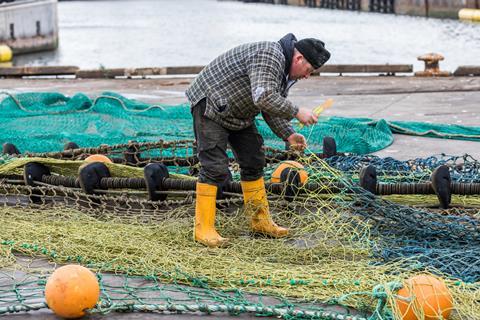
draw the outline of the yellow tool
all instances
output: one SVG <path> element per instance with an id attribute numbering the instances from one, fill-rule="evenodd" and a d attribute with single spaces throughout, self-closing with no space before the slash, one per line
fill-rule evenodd
<path id="1" fill-rule="evenodd" d="M 334 100 L 331 98 L 330 98 L 325 101 L 325 102 L 318 106 L 313 110 L 313 112 L 317 117 L 325 110 L 329 108 L 333 105 Z M 302 129 L 304 125 L 301 122 L 299 125 L 299 129 Z"/>

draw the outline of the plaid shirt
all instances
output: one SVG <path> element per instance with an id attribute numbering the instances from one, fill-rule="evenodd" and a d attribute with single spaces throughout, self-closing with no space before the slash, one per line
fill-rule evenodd
<path id="1" fill-rule="evenodd" d="M 252 125 L 256 116 L 261 112 L 265 120 L 276 135 L 285 140 L 295 131 L 290 123 L 298 111 L 298 107 L 294 106 L 290 100 L 286 99 L 289 87 L 284 73 L 285 65 L 285 58 L 281 45 L 276 42 L 258 42 L 242 45 L 234 48 L 219 56 L 203 69 L 187 90 L 186 94 L 193 108 L 202 99 L 207 97 L 207 107 L 204 115 L 224 127 L 231 130 L 241 130 Z"/>

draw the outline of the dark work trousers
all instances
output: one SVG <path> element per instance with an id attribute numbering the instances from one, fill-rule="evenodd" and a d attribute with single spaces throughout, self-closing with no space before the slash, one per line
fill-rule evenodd
<path id="1" fill-rule="evenodd" d="M 239 164 L 241 171 L 241 179 L 244 181 L 253 181 L 262 177 L 265 164 L 265 155 L 263 145 L 263 137 L 259 134 L 255 125 L 236 131 L 227 129 L 204 116 L 206 105 L 206 99 L 202 99 L 199 103 L 192 108 L 192 112 L 195 136 L 197 143 L 198 155 L 201 167 L 199 174 L 199 182 L 217 185 L 220 189 L 230 178 L 229 165 L 228 157 L 226 151 L 228 142 L 233 152 L 236 160 Z"/>

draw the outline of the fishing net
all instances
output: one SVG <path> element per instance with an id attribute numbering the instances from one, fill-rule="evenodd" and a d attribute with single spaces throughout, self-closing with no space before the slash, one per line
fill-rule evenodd
<path id="1" fill-rule="evenodd" d="M 61 150 L 65 143 L 72 141 L 83 147 L 97 147 L 102 144 L 110 145 L 127 143 L 132 140 L 140 142 L 155 142 L 159 140 L 180 140 L 193 138 L 192 123 L 189 104 L 182 104 L 174 106 L 152 105 L 124 97 L 114 92 L 105 92 L 93 99 L 81 93 L 68 97 L 62 94 L 53 92 L 37 93 L 3 94 L 0 104 L 2 129 L 0 133 L 0 142 L 14 142 L 21 152 L 49 152 Z M 413 122 L 391 122 L 361 118 L 321 117 L 319 124 L 310 128 L 296 129 L 307 137 L 310 150 L 317 153 L 322 151 L 322 141 L 324 137 L 332 137 L 336 140 L 338 151 L 359 154 L 367 154 L 383 149 L 393 142 L 393 133 L 397 133 L 446 138 L 473 140 L 478 141 L 480 137 L 480 128 L 441 124 L 429 124 Z M 263 119 L 259 118 L 255 121 L 259 131 L 264 137 L 266 145 L 279 149 L 285 149 L 284 143 L 275 136 Z"/>
<path id="2" fill-rule="evenodd" d="M 0 239 L 0 314 L 47 309 L 43 293 L 46 279 L 57 264 L 75 263 L 84 265 L 95 271 L 101 287 L 101 299 L 91 313 L 138 311 L 243 314 L 291 319 L 402 319 L 397 304 L 399 290 L 407 278 L 417 274 L 431 274 L 445 281 L 455 302 L 452 319 L 480 319 L 480 270 L 479 161 L 466 155 L 459 157 L 442 155 L 404 161 L 361 154 L 381 149 L 392 142 L 392 130 L 398 130 L 399 124 L 365 119 L 324 118 L 316 127 L 302 129 L 311 148 L 306 155 L 286 150 L 260 118 L 256 123 L 267 144 L 265 178 L 273 220 L 292 231 L 285 239 L 272 239 L 249 232 L 249 204 L 244 206 L 240 188 L 238 163 L 230 159 L 232 178 L 218 197 L 216 225 L 219 233 L 232 239 L 230 246 L 222 249 L 206 248 L 192 240 L 196 175 L 199 168 L 191 126 L 190 106 L 153 106 L 107 92 L 94 99 L 78 94 L 70 98 L 57 93 L 30 93 L 7 95 L 0 103 L 2 121 L 1 142 L 12 142 L 23 152 L 19 155 L 0 156 L 0 221 L 2 228 Z M 90 190 L 86 187 L 81 173 L 89 166 L 83 159 L 96 154 L 104 154 L 114 162 L 105 164 L 109 174 Z M 268 181 L 279 162 L 294 159 L 303 164 L 309 175 L 308 183 L 300 186 L 291 174 L 277 184 Z M 451 205 L 444 209 L 438 208 L 439 196 L 432 192 L 432 176 L 440 166 L 445 166 L 452 182 Z M 441 137 L 479 139 L 475 129 L 445 126 L 428 133 Z M 152 193 L 144 171 L 158 163 L 168 167 L 169 175 L 162 178 L 161 188 Z M 377 195 L 362 188 L 362 170 L 369 165 L 376 170 Z M 328 155 L 322 148 L 325 136 L 335 137 L 338 151 L 358 153 Z M 404 133 L 425 135 L 428 128 L 411 123 L 399 123 L 407 127 Z M 48 168 L 48 172 L 32 178 L 29 166 Z M 65 143 L 74 141 L 80 146 L 61 151 Z M 161 195 L 162 200 L 152 200 L 152 194 Z"/>
<path id="3" fill-rule="evenodd" d="M 86 194 L 77 188 L 41 183 L 28 187 L 21 181 L 18 162 L 26 163 L 25 158 L 9 159 L 1 166 L 0 203 L 2 265 L 0 313 L 47 308 L 42 297 L 45 280 L 53 266 L 37 267 L 39 259 L 57 263 L 79 263 L 94 269 L 102 287 L 100 303 L 90 312 L 99 313 L 116 311 L 224 312 L 232 314 L 249 313 L 265 316 L 278 316 L 284 318 L 344 319 L 349 314 L 357 319 L 399 319 L 395 293 L 406 278 L 419 273 L 433 274 L 444 279 L 454 299 L 455 312 L 452 319 L 479 319 L 480 231 L 478 211 L 454 208 L 442 210 L 401 205 L 374 195 L 358 186 L 350 177 L 318 157 L 312 156 L 298 159 L 309 168 L 309 180 L 293 198 L 285 199 L 288 184 L 268 184 L 272 215 L 276 222 L 292 230 L 286 239 L 273 239 L 251 234 L 241 194 L 232 192 L 225 200 L 218 200 L 217 228 L 221 234 L 231 239 L 231 246 L 221 249 L 209 249 L 192 241 L 192 226 L 195 194 L 193 190 L 172 190 L 166 201 L 149 201 L 144 189 L 125 187 L 100 191 L 96 194 Z M 26 158 L 31 162 L 41 161 L 50 168 L 61 167 L 66 160 L 42 158 Z M 57 176 L 74 174 L 75 170 L 51 170 Z M 127 166 L 109 164 L 109 169 L 113 172 Z M 184 176 L 178 175 L 177 180 L 187 180 Z"/>

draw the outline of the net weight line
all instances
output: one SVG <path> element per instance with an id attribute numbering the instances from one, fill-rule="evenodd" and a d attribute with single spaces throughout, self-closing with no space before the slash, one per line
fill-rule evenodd
<path id="1" fill-rule="evenodd" d="M 147 191 L 149 200 L 154 201 L 165 201 L 169 195 L 179 191 L 196 191 L 196 180 L 174 179 L 169 177 L 168 167 L 160 163 L 151 163 L 144 167 L 144 178 L 129 178 L 111 177 L 109 170 L 106 165 L 100 162 L 88 163 L 80 168 L 78 177 L 57 175 L 52 175 L 46 165 L 34 162 L 25 165 L 23 181 L 19 180 L 6 180 L 10 183 L 22 183 L 32 186 L 44 185 L 61 186 L 71 188 L 81 189 L 87 194 L 100 194 L 116 189 L 141 189 Z M 445 209 L 449 206 L 452 194 L 465 195 L 480 195 L 480 183 L 462 183 L 452 182 L 448 167 L 443 164 L 433 171 L 430 182 L 422 183 L 378 183 L 375 169 L 372 165 L 364 168 L 360 171 L 359 187 L 378 195 L 400 194 L 404 195 L 421 194 L 436 194 L 441 207 Z M 322 181 L 318 182 L 308 182 L 302 186 L 298 171 L 291 168 L 287 168 L 282 171 L 280 183 L 267 182 L 265 185 L 268 191 L 274 194 L 281 195 L 288 201 L 292 201 L 295 197 L 306 192 L 329 194 L 340 193 L 346 189 L 356 192 L 349 181 L 333 182 Z M 226 194 L 242 194 L 241 182 L 233 181 L 228 181 L 219 189 Z"/>

